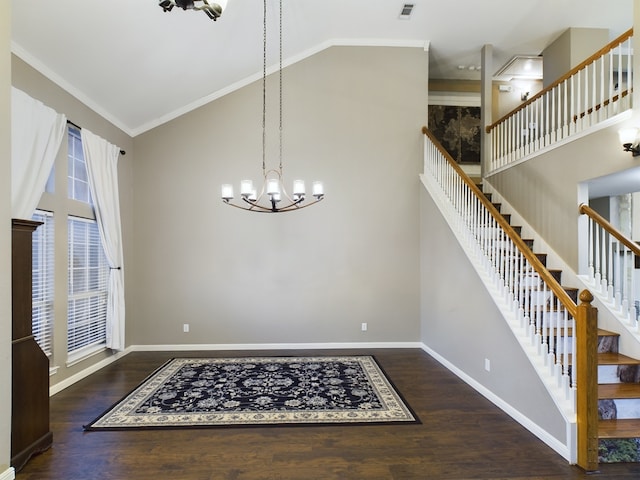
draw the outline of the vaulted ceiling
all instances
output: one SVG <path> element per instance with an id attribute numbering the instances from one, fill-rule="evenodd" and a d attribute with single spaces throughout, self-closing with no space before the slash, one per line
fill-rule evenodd
<path id="1" fill-rule="evenodd" d="M 204 13 L 176 8 L 165 13 L 155 0 L 58 0 L 54 1 L 12 0 L 12 51 L 21 58 L 130 135 L 134 136 L 259 78 L 262 70 L 262 46 L 263 4 L 258 0 L 231 0 L 219 21 L 211 21 Z M 346 45 L 381 46 L 409 46 L 429 49 L 429 78 L 446 79 L 479 79 L 480 52 L 484 44 L 493 45 L 495 70 L 517 54 L 537 55 L 568 27 L 609 28 L 611 40 L 632 26 L 634 0 L 534 0 L 526 1 L 500 0 L 284 0 L 283 29 L 285 66 L 331 46 Z M 278 2 L 268 0 L 268 63 L 277 65 Z M 410 19 L 398 18 L 406 2 L 415 5 Z"/>

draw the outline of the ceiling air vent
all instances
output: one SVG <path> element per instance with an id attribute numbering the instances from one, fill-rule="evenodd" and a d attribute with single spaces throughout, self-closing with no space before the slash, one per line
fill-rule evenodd
<path id="1" fill-rule="evenodd" d="M 399 16 L 400 19 L 409 19 L 411 15 L 412 11 L 414 7 L 414 4 L 404 4 L 401 10 L 401 12 Z"/>

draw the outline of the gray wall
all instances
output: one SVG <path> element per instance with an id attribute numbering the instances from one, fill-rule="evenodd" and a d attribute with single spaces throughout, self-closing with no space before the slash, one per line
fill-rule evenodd
<path id="1" fill-rule="evenodd" d="M 11 384 L 11 231 L 11 187 L 10 183 L 11 175 L 10 156 L 11 158 L 10 135 L 11 128 L 10 111 L 10 82 L 11 74 L 10 51 L 11 26 L 10 19 L 10 2 L 0 2 L 0 220 L 4 226 L 0 231 L 0 385 L 6 386 Z M 0 477 L 8 470 L 10 462 L 11 388 L 1 388 L 0 399 Z"/>
<path id="2" fill-rule="evenodd" d="M 542 52 L 544 67 L 544 77 L 543 84 L 544 88 L 554 82 L 603 47 L 610 41 L 608 29 L 592 28 L 570 28 L 566 30 L 548 46 Z"/>
<path id="3" fill-rule="evenodd" d="M 421 215 L 421 339 L 425 345 L 561 442 L 566 445 L 565 421 L 487 291 L 428 192 L 423 188 L 420 195 Z M 490 372 L 485 371 L 485 358 L 490 361 Z"/>
<path id="4" fill-rule="evenodd" d="M 578 184 L 602 176 L 637 166 L 637 159 L 622 151 L 617 132 L 621 125 L 614 125 L 561 146 L 502 172 L 489 176 L 488 180 L 501 194 L 567 263 L 574 271 L 578 272 Z"/>
<path id="5" fill-rule="evenodd" d="M 220 184 L 233 182 L 237 193 L 240 180 L 247 177 L 257 182 L 261 175 L 261 82 L 257 82 L 135 138 L 135 277 L 126 284 L 135 298 L 132 344 L 258 344 L 359 342 L 416 342 L 419 337 L 419 219 L 418 194 L 422 157 L 421 126 L 426 123 L 428 56 L 421 48 L 332 47 L 284 70 L 284 157 L 285 181 L 289 186 L 295 177 L 325 182 L 326 200 L 301 212 L 274 215 L 249 213 L 226 206 L 220 201 Z M 277 166 L 277 78 L 269 78 L 267 169 Z M 190 333 L 182 333 L 183 323 L 190 323 Z M 361 322 L 368 322 L 368 332 L 361 332 Z"/>

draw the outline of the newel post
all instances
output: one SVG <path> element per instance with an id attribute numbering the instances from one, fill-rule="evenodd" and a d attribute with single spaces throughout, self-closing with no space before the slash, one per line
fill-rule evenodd
<path id="1" fill-rule="evenodd" d="M 577 307 L 577 314 L 575 320 L 576 348 L 575 357 L 575 363 L 577 406 L 577 464 L 586 471 L 595 471 L 598 467 L 598 394 L 597 349 L 598 338 L 597 329 L 597 308 L 592 306 L 593 296 L 588 290 L 584 290 L 579 294 L 580 303 Z"/>

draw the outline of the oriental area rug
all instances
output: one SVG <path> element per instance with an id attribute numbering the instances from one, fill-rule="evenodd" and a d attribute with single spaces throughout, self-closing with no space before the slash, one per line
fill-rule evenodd
<path id="1" fill-rule="evenodd" d="M 158 369 L 128 395 L 88 425 L 84 426 L 84 430 L 125 430 L 129 429 L 249 426 L 401 423 L 419 423 L 418 419 L 385 375 L 372 356 L 319 356 L 315 357 L 178 358 L 174 358 Z"/>

